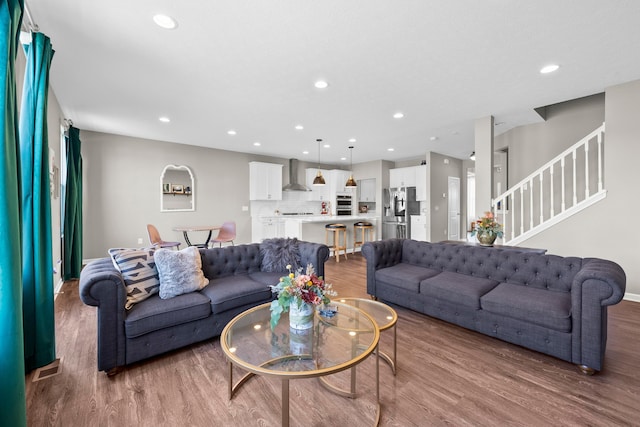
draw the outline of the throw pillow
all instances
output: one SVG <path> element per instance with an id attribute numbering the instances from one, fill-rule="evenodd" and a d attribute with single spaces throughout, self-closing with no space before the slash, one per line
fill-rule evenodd
<path id="1" fill-rule="evenodd" d="M 156 250 L 155 255 L 156 267 L 159 274 L 160 286 L 159 293 L 161 299 L 168 299 L 186 293 L 192 292 L 204 288 L 210 281 L 203 275 L 201 257 L 197 247 L 191 246 L 179 251 L 167 249 L 160 249 Z"/>
<path id="2" fill-rule="evenodd" d="M 301 260 L 297 238 L 274 238 L 272 239 L 265 239 L 260 245 L 260 250 L 262 257 L 262 271 L 271 272 L 282 272 L 286 271 L 286 266 L 291 265 L 293 272 L 300 268 Z"/>
<path id="3" fill-rule="evenodd" d="M 146 299 L 152 295 L 158 293 L 160 282 L 154 259 L 155 248 L 142 248 L 138 249 L 122 248 L 112 248 L 107 251 L 111 257 L 115 267 L 121 272 L 126 286 L 127 298 L 125 307 L 128 311 L 134 304 Z"/>

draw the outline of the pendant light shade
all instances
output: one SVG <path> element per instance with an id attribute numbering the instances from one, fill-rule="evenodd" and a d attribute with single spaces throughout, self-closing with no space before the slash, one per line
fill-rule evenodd
<path id="1" fill-rule="evenodd" d="M 350 152 L 350 176 L 348 180 L 346 182 L 345 187 L 357 187 L 357 184 L 353 177 L 352 166 L 352 151 L 354 147 L 353 146 L 349 146 Z"/>
<path id="2" fill-rule="evenodd" d="M 320 170 L 320 145 L 322 141 L 322 139 L 317 139 L 318 145 L 318 169 L 316 177 L 314 178 L 313 185 L 316 186 L 324 186 L 326 183 L 321 171 Z"/>

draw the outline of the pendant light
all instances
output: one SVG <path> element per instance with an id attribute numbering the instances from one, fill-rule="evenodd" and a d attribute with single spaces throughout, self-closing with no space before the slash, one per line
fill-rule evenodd
<path id="1" fill-rule="evenodd" d="M 355 146 L 349 146 L 350 152 L 350 176 L 345 185 L 345 187 L 357 187 L 357 184 L 353 177 L 353 173 L 352 168 L 353 170 L 352 163 L 352 151 L 354 147 Z"/>
<path id="2" fill-rule="evenodd" d="M 326 184 L 323 176 L 320 170 L 320 146 L 322 142 L 322 139 L 317 139 L 318 145 L 318 169 L 317 174 L 313 182 L 314 187 L 315 186 L 323 186 Z"/>

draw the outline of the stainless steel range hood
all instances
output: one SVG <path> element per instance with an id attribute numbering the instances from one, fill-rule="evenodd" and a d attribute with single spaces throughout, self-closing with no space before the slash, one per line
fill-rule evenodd
<path id="1" fill-rule="evenodd" d="M 289 184 L 287 184 L 281 189 L 284 191 L 312 191 L 304 185 L 297 183 L 298 171 L 298 159 L 289 159 Z"/>

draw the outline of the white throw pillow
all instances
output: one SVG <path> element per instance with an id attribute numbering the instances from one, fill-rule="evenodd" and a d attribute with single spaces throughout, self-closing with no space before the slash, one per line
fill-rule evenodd
<path id="1" fill-rule="evenodd" d="M 199 290 L 205 287 L 209 282 L 202 272 L 202 263 L 200 254 L 198 248 L 191 246 L 179 251 L 167 249 L 156 249 L 154 256 L 156 265 L 159 275 L 160 286 L 159 293 L 161 299 L 168 299 L 183 294 Z"/>

